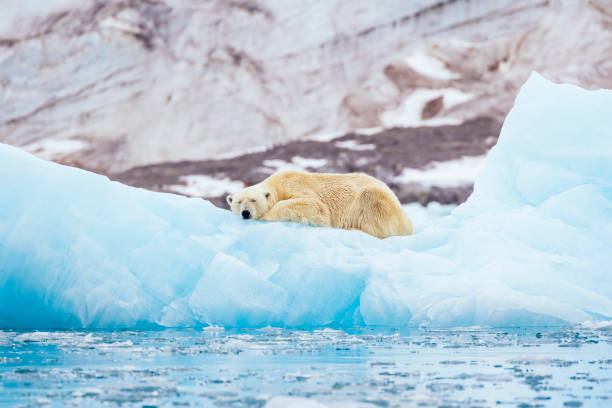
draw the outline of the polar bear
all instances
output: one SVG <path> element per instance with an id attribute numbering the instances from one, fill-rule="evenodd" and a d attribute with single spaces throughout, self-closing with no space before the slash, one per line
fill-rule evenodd
<path id="1" fill-rule="evenodd" d="M 409 235 L 413 233 L 413 227 L 411 221 L 402 208 L 398 199 L 385 183 L 365 174 L 358 173 L 342 174 L 314 173 L 295 171 L 281 171 L 272 175 L 260 183 L 244 189 L 226 197 L 232 211 L 247 219 L 257 219 L 271 221 L 290 221 L 311 225 L 363 231 L 378 238 L 384 238 L 396 235 Z"/>

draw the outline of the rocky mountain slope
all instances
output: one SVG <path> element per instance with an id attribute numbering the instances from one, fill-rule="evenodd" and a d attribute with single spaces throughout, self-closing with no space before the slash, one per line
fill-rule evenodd
<path id="1" fill-rule="evenodd" d="M 139 166 L 124 172 L 112 174 L 112 178 L 128 184 L 154 190 L 173 192 L 191 196 L 203 197 L 222 207 L 226 207 L 225 198 L 226 193 L 257 183 L 279 169 L 293 169 L 320 172 L 364 172 L 385 181 L 396 193 L 401 202 L 419 202 L 423 205 L 433 201 L 446 204 L 463 202 L 472 191 L 472 184 L 477 168 L 484 163 L 484 155 L 497 140 L 501 124 L 489 118 L 477 118 L 458 125 L 448 125 L 435 127 L 395 128 L 378 132 L 358 131 L 332 139 L 318 138 L 291 142 L 263 150 L 230 157 L 193 161 L 185 161 Z"/>
<path id="2" fill-rule="evenodd" d="M 43 157 L 113 175 L 128 175 L 131 168 L 186 161 L 214 161 L 219 155 L 274 146 L 322 135 L 329 138 L 368 127 L 380 132 L 395 127 L 459 125 L 466 120 L 487 117 L 499 123 L 510 108 L 518 87 L 534 69 L 551 79 L 579 84 L 587 88 L 612 87 L 612 13 L 608 0 L 502 0 L 498 1 L 474 0 L 294 1 L 196 0 L 6 0 L 0 19 L 0 141 L 20 146 Z M 426 157 L 420 168 L 436 161 L 436 157 L 406 147 L 406 160 L 397 166 L 416 166 L 410 155 Z"/>

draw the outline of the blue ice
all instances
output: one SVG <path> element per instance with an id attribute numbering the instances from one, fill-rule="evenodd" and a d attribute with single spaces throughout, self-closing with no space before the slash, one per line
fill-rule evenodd
<path id="1" fill-rule="evenodd" d="M 382 241 L 360 232 L 244 220 L 205 201 L 129 187 L 92 173 L 44 161 L 13 147 L 0 144 L 0 328 L 97 328 L 216 325 L 237 327 L 394 326 L 505 326 L 550 325 L 612 319 L 612 91 L 587 91 L 571 85 L 556 85 L 533 73 L 522 89 L 468 201 L 448 215 L 430 223 L 410 237 L 393 237 Z"/>

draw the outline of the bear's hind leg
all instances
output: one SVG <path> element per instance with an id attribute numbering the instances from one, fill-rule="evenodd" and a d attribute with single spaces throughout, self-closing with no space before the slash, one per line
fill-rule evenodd
<path id="1" fill-rule="evenodd" d="M 409 235 L 413 233 L 412 223 L 390 191 L 375 186 L 364 188 L 358 195 L 352 205 L 351 213 L 354 218 L 352 227 L 357 228 L 369 234 L 382 239 L 390 236 L 401 235 Z"/>
<path id="2" fill-rule="evenodd" d="M 262 220 L 273 221 L 287 221 L 296 222 L 308 225 L 331 227 L 331 220 L 329 210 L 319 201 L 315 199 L 305 198 L 296 198 L 287 200 L 280 201 L 265 214 L 261 218 Z"/>

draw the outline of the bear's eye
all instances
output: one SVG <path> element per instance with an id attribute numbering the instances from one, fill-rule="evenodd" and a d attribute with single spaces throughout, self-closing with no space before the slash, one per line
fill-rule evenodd
<path id="1" fill-rule="evenodd" d="M 239 199 L 238 204 L 241 204 L 242 202 L 242 200 L 240 200 Z"/>
<path id="2" fill-rule="evenodd" d="M 251 202 L 254 203 L 257 201 L 254 199 L 252 199 Z"/>

